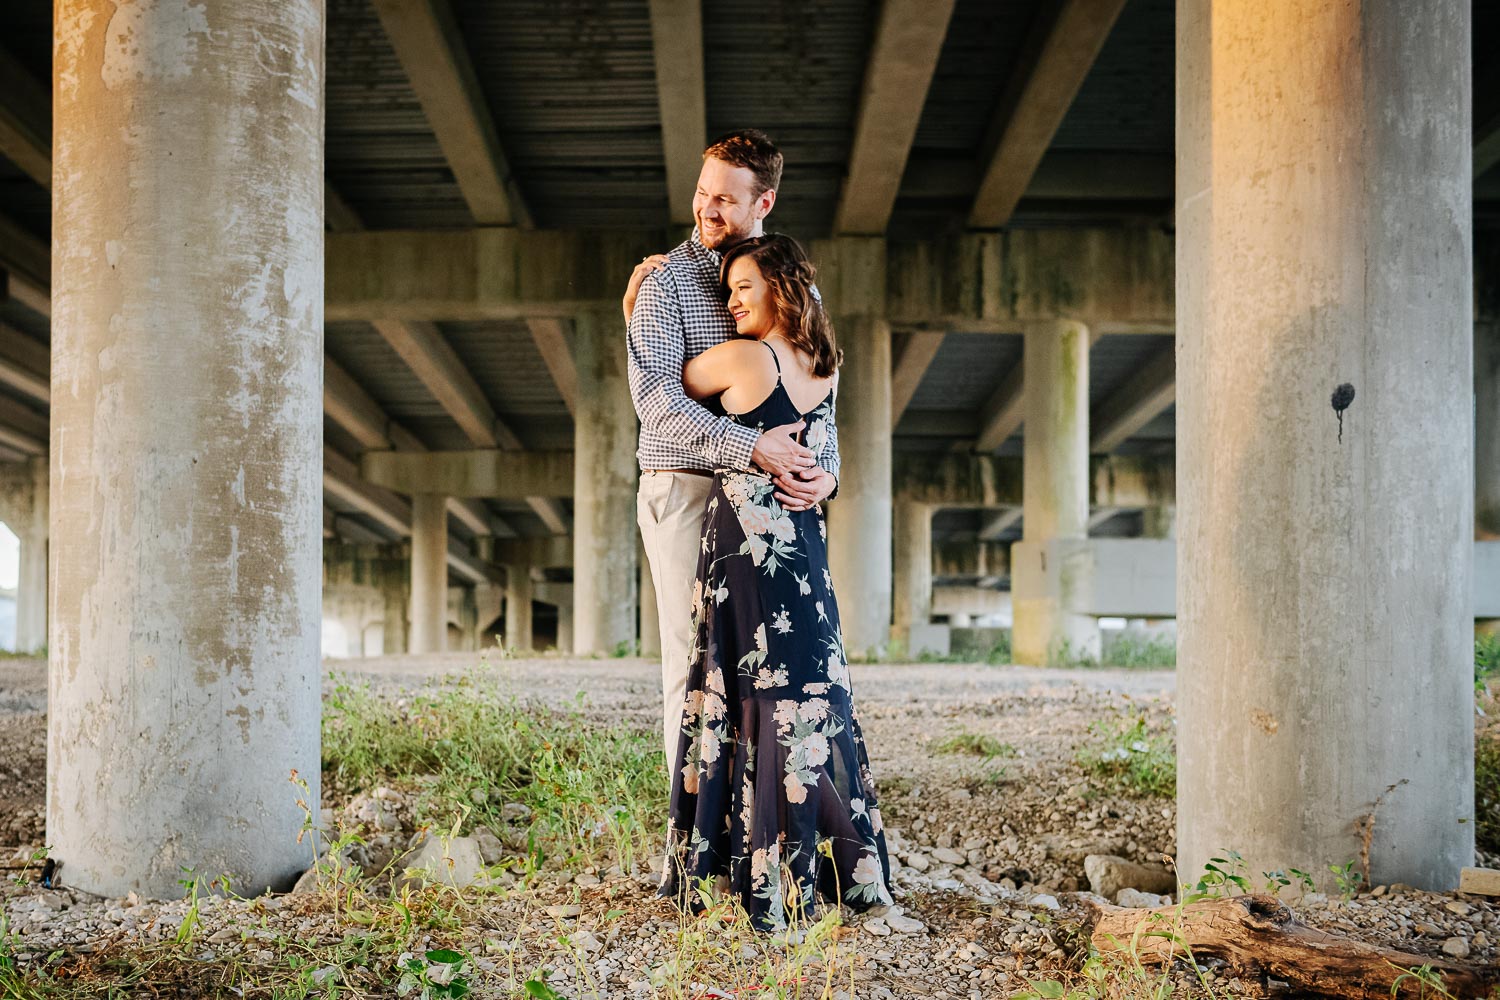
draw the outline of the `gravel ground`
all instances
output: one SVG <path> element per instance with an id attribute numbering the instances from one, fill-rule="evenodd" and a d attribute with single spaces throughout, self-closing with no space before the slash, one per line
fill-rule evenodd
<path id="1" fill-rule="evenodd" d="M 841 992 L 873 997 L 987 997 L 1024 987 L 1023 977 L 1076 966 L 1086 878 L 1082 859 L 1091 854 L 1114 854 L 1145 863 L 1173 853 L 1174 808 L 1170 799 L 1132 799 L 1112 793 L 1073 762 L 1100 719 L 1170 720 L 1174 677 L 1170 672 L 1036 669 L 974 665 L 858 665 L 853 680 L 897 868 L 898 907 L 883 917 L 858 920 L 839 943 Z M 477 956 L 479 995 L 510 995 L 501 985 L 512 972 L 547 967 L 559 992 L 567 996 L 650 996 L 682 918 L 652 894 L 650 872 L 548 872 L 530 891 L 483 904 L 445 941 Z M 1492 964 L 1500 941 L 1500 908 L 1482 898 L 1420 892 L 1387 886 L 1347 902 L 1311 896 L 1294 908 L 1304 922 L 1410 952 Z M 7 883 L 0 898 L 24 954 L 38 958 L 58 948 L 76 953 L 172 938 L 187 904 L 98 898 Z M 44 669 L 38 662 L 0 660 L 0 847 L 39 844 L 45 775 Z M 495 660 L 485 666 L 526 696 L 555 705 L 584 692 L 591 711 L 652 726 L 659 701 L 657 667 L 639 660 Z M 350 931 L 317 896 L 290 896 L 255 901 L 219 900 L 204 905 L 200 935 L 205 959 L 237 956 L 251 964 L 275 959 L 263 937 L 278 929 L 311 940 L 336 940 Z M 474 666 L 473 653 L 336 662 L 326 666 L 395 694 Z M 407 806 L 399 792 L 386 790 L 330 804 L 344 824 L 388 812 L 403 819 Z M 984 738 L 1010 748 L 993 758 L 935 749 L 954 736 Z M 1261 995 L 1262 983 L 1216 983 L 1231 995 Z M 358 984 L 360 970 L 334 970 L 329 976 Z M 574 947 L 559 957 L 558 934 L 566 934 Z M 814 965 L 801 971 L 821 981 L 826 970 Z M 405 823 L 387 839 L 409 837 Z"/>

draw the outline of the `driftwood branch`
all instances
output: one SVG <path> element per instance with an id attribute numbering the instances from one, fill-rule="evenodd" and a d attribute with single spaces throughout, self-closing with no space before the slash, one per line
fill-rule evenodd
<path id="1" fill-rule="evenodd" d="M 1383 948 L 1308 927 L 1296 921 L 1289 909 L 1272 895 L 1247 895 L 1158 908 L 1125 908 L 1090 902 L 1093 914 L 1092 943 L 1100 953 L 1131 953 L 1143 963 L 1158 964 L 1185 957 L 1188 949 L 1200 964 L 1204 958 L 1221 959 L 1235 976 L 1278 978 L 1300 991 L 1353 1000 L 1370 1000 L 1394 995 L 1422 996 L 1425 984 L 1404 972 L 1426 966 L 1442 976 L 1442 988 L 1456 997 L 1487 997 L 1500 982 L 1500 967 L 1469 966 Z"/>

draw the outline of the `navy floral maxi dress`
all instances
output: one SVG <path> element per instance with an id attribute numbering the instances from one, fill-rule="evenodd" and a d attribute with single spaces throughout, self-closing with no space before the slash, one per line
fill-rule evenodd
<path id="1" fill-rule="evenodd" d="M 788 914 L 809 916 L 816 894 L 860 910 L 891 902 L 888 857 L 865 746 L 852 700 L 850 677 L 827 560 L 825 519 L 820 508 L 788 513 L 774 498 L 774 483 L 764 472 L 717 471 L 705 512 L 702 544 L 692 598 L 694 642 L 670 802 L 668 869 L 661 892 L 688 908 L 697 908 L 697 881 L 725 876 L 758 930 L 785 928 Z M 747 413 L 729 415 L 736 423 L 761 429 L 805 420 L 804 445 L 819 452 L 833 408 L 832 393 L 807 415 L 799 413 L 779 380 L 776 386 L 766 400 Z"/>

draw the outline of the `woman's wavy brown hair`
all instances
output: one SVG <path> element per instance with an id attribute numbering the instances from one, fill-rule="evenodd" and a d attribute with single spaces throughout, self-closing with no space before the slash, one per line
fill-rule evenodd
<path id="1" fill-rule="evenodd" d="M 814 283 L 816 271 L 800 244 L 793 238 L 779 233 L 743 240 L 724 254 L 721 266 L 720 293 L 726 305 L 731 296 L 728 280 L 731 264 L 743 257 L 754 261 L 769 286 L 772 304 L 787 340 L 812 358 L 812 375 L 819 378 L 831 377 L 842 363 L 843 355 L 836 343 L 833 327 Z"/>

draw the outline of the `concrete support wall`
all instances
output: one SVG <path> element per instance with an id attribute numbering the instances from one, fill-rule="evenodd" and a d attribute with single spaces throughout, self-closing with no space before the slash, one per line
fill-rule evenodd
<path id="1" fill-rule="evenodd" d="M 833 318 L 836 338 L 845 355 L 836 404 L 842 465 L 838 497 L 828 505 L 828 550 L 847 656 L 868 659 L 883 654 L 889 639 L 892 605 L 891 329 L 885 315 L 885 245 L 883 240 L 847 238 L 817 244 L 813 251 L 821 292 Z"/>
<path id="2" fill-rule="evenodd" d="M 309 809 L 318 809 L 320 569 L 322 519 L 323 121 L 324 10 L 320 0 L 204 0 L 198 3 L 115 5 L 92 0 L 61 0 L 55 7 L 51 467 L 51 597 L 47 840 L 68 884 L 102 895 L 178 896 L 185 870 L 207 878 L 228 873 L 241 894 L 287 887 L 312 857 L 297 837 L 305 817 L 287 777 L 294 769 L 310 786 Z"/>
<path id="3" fill-rule="evenodd" d="M 638 428 L 627 380 L 626 346 L 617 312 L 582 312 L 575 321 L 575 348 L 579 381 L 575 421 L 573 652 L 579 655 L 607 654 L 624 644 L 633 647 L 637 632 L 638 532 L 635 523 L 635 495 L 639 472 L 634 457 Z"/>
<path id="4" fill-rule="evenodd" d="M 412 498 L 412 517 L 409 651 L 413 653 L 441 652 L 446 648 L 447 598 L 448 583 L 446 498 L 437 494 L 415 494 Z"/>
<path id="5" fill-rule="evenodd" d="M 1329 878 L 1326 865 L 1369 856 L 1371 881 L 1448 890 L 1474 856 L 1471 574 L 1473 518 L 1470 66 L 1469 0 L 1433 0 L 1418 18 L 1399 0 L 1318 4 L 1289 0 L 1186 0 L 1178 5 L 1178 386 L 1179 870 L 1191 880 L 1215 851 L 1236 849 L 1252 872 L 1296 866 Z M 1358 393 L 1340 420 L 1329 401 L 1342 382 Z"/>
<path id="6" fill-rule="evenodd" d="M 1500 322 L 1482 322 L 1475 325 L 1475 366 L 1474 381 L 1476 404 L 1475 416 L 1476 528 L 1476 537 L 1487 539 L 1500 539 Z"/>
<path id="7" fill-rule="evenodd" d="M 1025 337 L 1025 409 L 1023 466 L 1023 540 L 1011 547 L 1014 605 L 1013 655 L 1016 663 L 1038 665 L 1060 658 L 1098 655 L 1098 624 L 1081 609 L 1076 595 L 1089 586 L 1086 540 L 1090 490 L 1088 444 L 1089 393 L 1088 384 L 1090 331 L 1081 323 L 1066 321 L 1029 328 Z"/>

